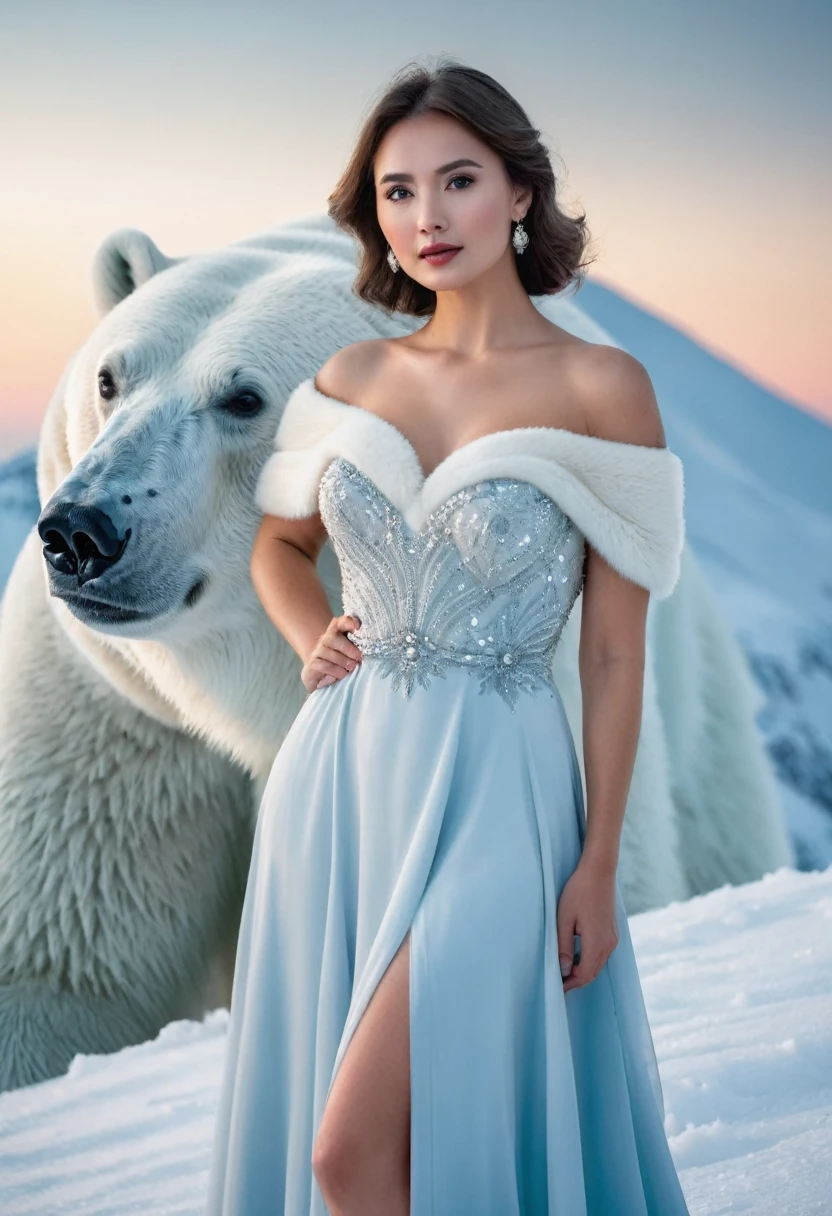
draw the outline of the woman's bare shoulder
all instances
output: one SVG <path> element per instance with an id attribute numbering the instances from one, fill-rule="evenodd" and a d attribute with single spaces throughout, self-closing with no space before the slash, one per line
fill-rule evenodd
<path id="1" fill-rule="evenodd" d="M 377 374 L 387 359 L 389 339 L 382 337 L 355 342 L 339 349 L 324 362 L 315 374 L 315 383 L 320 391 L 330 396 L 349 403 L 361 399 L 368 381 Z"/>
<path id="2" fill-rule="evenodd" d="M 649 375 L 644 365 L 627 351 L 606 344 L 584 343 L 570 350 L 570 378 L 582 403 L 590 434 L 615 441 L 657 447 L 666 447 L 666 439 L 657 398 Z"/>

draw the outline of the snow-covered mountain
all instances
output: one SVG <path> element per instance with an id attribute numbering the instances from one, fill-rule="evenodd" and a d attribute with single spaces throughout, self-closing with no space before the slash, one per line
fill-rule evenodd
<path id="1" fill-rule="evenodd" d="M 832 427 L 774 395 L 674 327 L 611 290 L 589 280 L 576 301 L 649 370 L 660 403 L 669 446 L 681 457 L 685 467 L 687 536 L 733 626 L 766 699 L 758 720 L 779 778 L 783 800 L 802 869 L 820 868 L 832 861 L 832 475 Z M 27 532 L 33 526 L 39 510 L 35 484 L 35 456 L 33 448 L 0 465 L 0 591 Z"/>
<path id="2" fill-rule="evenodd" d="M 35 448 L 18 453 L 15 457 L 0 464 L 0 595 L 5 585 L 15 560 L 26 536 L 36 522 L 40 510 L 36 482 Z"/>
<path id="3" fill-rule="evenodd" d="M 579 304 L 649 370 L 661 408 L 669 445 L 681 458 L 685 467 L 687 535 L 741 643 L 766 702 L 758 720 L 779 778 L 784 804 L 802 869 L 821 866 L 832 860 L 832 474 L 832 427 L 763 388 L 673 326 L 613 291 L 589 281 L 580 292 Z"/>

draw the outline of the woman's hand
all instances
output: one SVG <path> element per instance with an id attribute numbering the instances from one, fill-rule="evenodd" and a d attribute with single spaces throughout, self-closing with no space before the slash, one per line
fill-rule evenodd
<path id="1" fill-rule="evenodd" d="M 603 967 L 619 940 L 615 915 L 616 873 L 608 866 L 599 866 L 583 857 L 562 889 L 557 911 L 558 949 L 560 959 L 564 992 L 590 983 Z M 576 966 L 573 962 L 575 933 L 580 935 L 580 961 Z"/>
<path id="2" fill-rule="evenodd" d="M 345 636 L 346 631 L 356 632 L 362 622 L 356 617 L 349 614 L 333 618 L 325 633 L 319 639 L 301 671 L 301 679 L 306 689 L 310 693 L 343 677 L 354 669 L 361 660 L 362 656 L 358 647 Z"/>

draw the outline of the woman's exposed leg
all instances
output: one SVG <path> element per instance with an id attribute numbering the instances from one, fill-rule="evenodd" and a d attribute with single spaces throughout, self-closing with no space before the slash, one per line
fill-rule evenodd
<path id="1" fill-rule="evenodd" d="M 409 931 L 371 998 L 357 1026 L 341 1064 L 324 1111 L 313 1151 L 312 1168 L 332 1216 L 408 1216 L 410 1207 L 410 1057 L 409 990 L 410 939 Z"/>

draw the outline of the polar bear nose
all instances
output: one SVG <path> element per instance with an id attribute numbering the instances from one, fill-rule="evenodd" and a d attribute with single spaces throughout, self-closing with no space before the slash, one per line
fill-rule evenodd
<path id="1" fill-rule="evenodd" d="M 131 529 L 127 528 L 124 536 L 120 536 L 110 517 L 97 507 L 66 503 L 56 505 L 41 516 L 37 525 L 39 534 L 44 544 L 43 553 L 47 562 L 59 573 L 76 576 L 80 584 L 98 577 L 120 560 L 131 534 Z"/>

